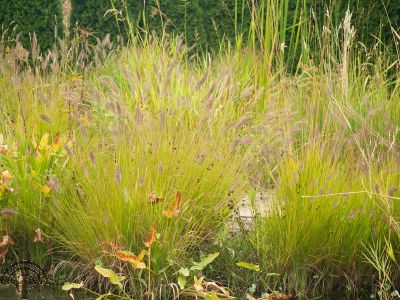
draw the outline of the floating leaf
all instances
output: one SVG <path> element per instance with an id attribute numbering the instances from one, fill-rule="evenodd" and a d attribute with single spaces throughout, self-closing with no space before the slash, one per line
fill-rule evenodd
<path id="1" fill-rule="evenodd" d="M 222 298 L 219 298 L 215 292 L 212 292 L 212 293 L 205 296 L 205 300 L 219 300 Z"/>
<path id="2" fill-rule="evenodd" d="M 150 248 L 154 241 L 155 241 L 156 235 L 156 230 L 154 224 L 152 224 L 150 230 L 149 236 L 148 238 L 144 243 L 144 245 L 148 248 Z"/>
<path id="3" fill-rule="evenodd" d="M 185 276 L 179 275 L 178 278 L 178 284 L 181 290 L 183 290 L 185 288 L 187 280 Z"/>
<path id="4" fill-rule="evenodd" d="M 122 286 L 121 281 L 125 280 L 126 277 L 117 275 L 113 270 L 107 269 L 97 265 L 95 268 L 96 271 L 101 275 L 106 278 L 109 278 L 110 282 L 115 285 L 122 289 Z"/>
<path id="5" fill-rule="evenodd" d="M 217 253 L 210 254 L 204 258 L 199 262 L 194 262 L 194 265 L 189 269 L 192 270 L 197 270 L 201 271 L 202 270 L 208 265 L 212 262 L 219 256 L 219 252 L 215 252 Z"/>
<path id="6" fill-rule="evenodd" d="M 182 268 L 179 270 L 179 274 L 184 275 L 182 276 L 188 277 L 190 273 L 190 272 L 188 268 Z"/>
<path id="7" fill-rule="evenodd" d="M 131 263 L 134 268 L 138 269 L 142 269 L 146 268 L 146 266 L 142 261 L 144 257 L 147 252 L 144 250 L 142 250 L 140 254 L 136 256 L 132 253 L 128 251 L 118 251 L 116 254 L 117 259 Z"/>
<path id="8" fill-rule="evenodd" d="M 236 265 L 240 267 L 246 268 L 258 272 L 260 271 L 260 269 L 259 265 L 254 264 L 245 262 L 238 262 Z"/>
<path id="9" fill-rule="evenodd" d="M 199 278 L 199 280 L 195 275 L 194 279 L 194 283 L 193 287 L 194 287 L 196 291 L 201 292 L 204 290 L 202 285 L 203 279 L 204 281 L 204 276 Z"/>
<path id="10" fill-rule="evenodd" d="M 83 287 L 84 286 L 83 282 L 79 283 L 66 283 L 62 286 L 62 290 L 67 291 L 71 290 L 72 289 L 79 289 Z"/>

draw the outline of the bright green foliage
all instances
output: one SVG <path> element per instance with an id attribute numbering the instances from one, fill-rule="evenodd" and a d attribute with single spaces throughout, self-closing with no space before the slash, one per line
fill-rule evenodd
<path id="1" fill-rule="evenodd" d="M 37 38 L 42 50 L 48 49 L 56 42 L 55 33 L 56 30 L 59 37 L 62 37 L 63 30 L 62 11 L 61 1 L 57 0 L 15 0 L 11 1 L 5 0 L 0 0 L 0 24 L 5 28 L 11 27 L 17 29 L 14 34 L 22 32 L 20 39 L 25 47 L 30 48 L 30 35 L 34 32 L 37 36 Z"/>

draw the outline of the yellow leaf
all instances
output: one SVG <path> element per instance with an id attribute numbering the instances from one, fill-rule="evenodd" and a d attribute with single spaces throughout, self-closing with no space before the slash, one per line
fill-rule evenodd
<path id="1" fill-rule="evenodd" d="M 202 283 L 204 279 L 204 277 L 200 277 L 198 280 L 196 276 L 194 278 L 194 287 L 196 291 L 201 292 L 204 290 L 202 284 Z"/>
<path id="2" fill-rule="evenodd" d="M 48 196 L 51 191 L 51 188 L 46 184 L 42 186 L 41 187 L 41 192 L 45 195 L 43 196 Z"/>
<path id="3" fill-rule="evenodd" d="M 43 150 L 47 150 L 48 148 L 49 133 L 48 135 L 47 131 L 42 137 L 39 143 L 38 148 L 41 152 Z"/>
<path id="4" fill-rule="evenodd" d="M 128 251 L 118 251 L 116 254 L 117 259 L 131 263 L 134 268 L 138 269 L 142 269 L 146 268 L 146 266 L 142 261 L 144 257 L 147 252 L 144 250 L 142 250 L 140 254 L 136 256 L 132 253 Z"/>

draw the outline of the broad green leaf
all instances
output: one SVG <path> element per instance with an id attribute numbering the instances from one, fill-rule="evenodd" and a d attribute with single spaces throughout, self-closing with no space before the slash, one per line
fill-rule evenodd
<path id="1" fill-rule="evenodd" d="M 83 287 L 84 286 L 83 282 L 79 283 L 66 283 L 62 286 L 62 290 L 67 291 L 71 290 L 72 289 L 79 289 Z"/>
<path id="2" fill-rule="evenodd" d="M 212 292 L 212 293 L 205 296 L 205 300 L 219 300 L 222 298 L 219 298 L 215 292 Z"/>
<path id="3" fill-rule="evenodd" d="M 190 273 L 190 272 L 188 268 L 182 268 L 179 270 L 179 274 L 184 275 L 182 276 L 188 277 Z"/>
<path id="4" fill-rule="evenodd" d="M 109 269 L 104 268 L 100 266 L 96 266 L 95 268 L 98 273 L 104 277 L 109 278 L 110 282 L 115 285 L 116 285 L 121 288 L 122 288 L 121 280 L 122 281 L 127 277 L 117 275 L 115 272 Z"/>
<path id="5" fill-rule="evenodd" d="M 194 262 L 194 265 L 189 269 L 192 270 L 196 270 L 200 271 L 202 270 L 208 265 L 212 262 L 219 256 L 219 252 L 217 252 L 212 254 L 211 254 L 207 256 L 199 262 Z"/>
<path id="6" fill-rule="evenodd" d="M 254 264 L 245 262 L 238 262 L 236 265 L 240 267 L 256 271 L 257 272 L 261 271 L 260 270 L 260 269 L 259 265 Z"/>
<path id="7" fill-rule="evenodd" d="M 185 287 L 187 281 L 186 277 L 185 277 L 181 275 L 179 275 L 178 278 L 178 284 L 181 290 L 183 290 Z"/>

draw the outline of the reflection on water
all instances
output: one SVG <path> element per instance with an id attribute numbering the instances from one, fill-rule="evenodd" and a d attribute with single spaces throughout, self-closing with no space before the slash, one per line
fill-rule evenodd
<path id="1" fill-rule="evenodd" d="M 68 292 L 62 291 L 60 287 L 37 286 L 30 291 L 28 295 L 28 300 L 71 300 L 72 298 L 68 296 Z M 20 295 L 17 294 L 15 287 L 11 286 L 0 286 L 0 300 L 7 300 L 22 299 Z M 74 292 L 75 300 L 88 300 L 93 298 Z"/>

